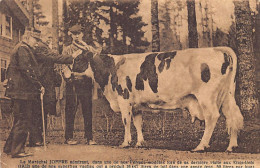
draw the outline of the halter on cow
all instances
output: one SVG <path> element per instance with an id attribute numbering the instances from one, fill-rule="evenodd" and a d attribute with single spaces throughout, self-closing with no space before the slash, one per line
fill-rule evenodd
<path id="1" fill-rule="evenodd" d="M 89 66 L 84 73 L 89 74 L 92 72 L 94 79 L 99 85 L 110 104 L 113 111 L 122 113 L 122 119 L 125 129 L 124 141 L 121 146 L 124 147 L 129 146 L 131 139 L 130 126 L 132 118 L 137 131 L 137 142 L 136 146 L 141 146 L 144 141 L 142 130 L 142 114 L 140 111 L 140 107 L 145 104 L 152 109 L 166 110 L 170 110 L 178 108 L 187 109 L 190 113 L 193 123 L 196 117 L 200 120 L 205 120 L 205 131 L 200 143 L 193 151 L 202 151 L 209 146 L 210 139 L 219 117 L 219 112 L 221 108 L 226 120 L 227 126 L 230 137 L 230 142 L 227 151 L 232 151 L 232 148 L 237 146 L 237 135 L 239 131 L 243 126 L 243 117 L 234 99 L 235 89 L 235 79 L 237 63 L 237 59 L 235 53 L 229 47 L 217 47 L 215 48 L 208 48 L 190 49 L 179 51 L 150 53 L 119 55 L 97 55 L 94 57 L 88 57 Z"/>

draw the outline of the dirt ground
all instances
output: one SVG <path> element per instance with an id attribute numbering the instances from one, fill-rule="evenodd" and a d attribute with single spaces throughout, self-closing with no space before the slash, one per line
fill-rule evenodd
<path id="1" fill-rule="evenodd" d="M 13 159 L 2 152 L 5 141 L 10 131 L 10 124 L 6 124 L 7 120 L 1 120 L 0 127 L 1 168 L 13 168 L 17 167 L 22 168 L 32 168 L 34 164 L 28 164 L 28 160 L 40 161 L 61 160 L 66 160 L 69 162 L 74 160 L 81 161 L 88 161 L 89 164 L 78 164 L 79 168 L 106 168 L 100 167 L 92 161 L 105 161 L 127 161 L 125 164 L 127 164 L 131 161 L 141 161 L 146 164 L 150 162 L 175 161 L 172 167 L 158 167 L 161 168 L 174 168 L 175 165 L 181 168 L 181 164 L 175 164 L 179 161 L 187 161 L 186 167 L 189 164 L 196 166 L 200 166 L 196 164 L 191 164 L 192 161 L 221 161 L 223 168 L 229 168 L 234 161 L 252 161 L 255 163 L 244 165 L 238 168 L 260 168 L 260 120 L 245 120 L 244 127 L 241 131 L 238 138 L 238 143 L 239 147 L 234 150 L 234 153 L 225 153 L 229 140 L 225 125 L 225 117 L 220 117 L 211 139 L 210 146 L 205 153 L 191 153 L 190 150 L 196 147 L 199 143 L 204 131 L 204 125 L 197 121 L 193 124 L 190 121 L 190 116 L 186 116 L 180 111 L 176 111 L 172 113 L 157 113 L 145 112 L 143 116 L 144 123 L 143 127 L 144 135 L 146 142 L 144 148 L 139 149 L 132 147 L 127 149 L 123 149 L 118 147 L 123 141 L 124 133 L 124 128 L 121 119 L 121 115 L 118 113 L 109 112 L 107 105 L 104 101 L 94 102 L 95 115 L 94 120 L 93 136 L 98 144 L 97 146 L 83 145 L 84 137 L 81 113 L 77 114 L 79 119 L 76 123 L 74 135 L 75 139 L 79 140 L 81 144 L 74 146 L 64 145 L 64 131 L 57 127 L 47 129 L 47 135 L 46 139 L 48 143 L 48 147 L 46 151 L 42 148 L 25 148 L 35 155 L 24 159 Z M 132 131 L 133 147 L 136 141 L 136 131 L 132 123 Z M 59 168 L 69 168 L 77 164 L 72 164 L 68 165 L 64 164 Z M 58 167 L 57 164 L 53 164 L 46 166 L 50 168 Z M 231 164 L 224 164 L 224 160 L 231 161 Z M 108 168 L 130 168 L 117 166 Z M 54 119 L 60 122 L 61 118 Z M 140 167 L 143 168 L 156 168 L 154 167 Z M 20 162 L 26 162 L 22 165 Z"/>
<path id="2" fill-rule="evenodd" d="M 210 146 L 205 153 L 191 153 L 190 150 L 196 147 L 199 143 L 204 131 L 204 124 L 198 121 L 191 123 L 190 115 L 186 115 L 181 111 L 177 110 L 172 113 L 159 113 L 143 112 L 143 119 L 144 123 L 143 128 L 144 136 L 146 143 L 143 148 L 139 149 L 133 147 L 136 142 L 136 131 L 133 125 L 131 129 L 133 142 L 131 148 L 123 149 L 118 147 L 123 141 L 124 133 L 124 129 L 121 118 L 121 114 L 112 112 L 105 101 L 100 99 L 94 102 L 93 135 L 98 145 L 94 146 L 84 145 L 83 119 L 81 113 L 77 113 L 77 118 L 75 124 L 74 138 L 82 143 L 75 146 L 64 145 L 64 131 L 61 125 L 62 117 L 51 118 L 56 122 L 48 127 L 46 140 L 48 144 L 46 152 L 43 147 L 39 148 L 25 148 L 34 154 L 34 156 L 21 159 L 13 159 L 2 152 L 4 143 L 8 136 L 10 131 L 11 125 L 8 120 L 8 117 L 1 120 L 0 125 L 1 168 L 32 168 L 41 167 L 43 164 L 30 164 L 28 160 L 38 161 L 63 160 L 67 160 L 67 164 L 60 164 L 60 168 L 68 168 L 77 166 L 77 164 L 70 164 L 71 161 L 88 161 L 88 164 L 78 164 L 78 168 L 106 168 L 93 163 L 101 163 L 96 161 L 110 161 L 113 165 L 114 161 L 120 161 L 116 166 L 107 168 L 139 168 L 137 167 L 122 167 L 120 160 L 127 164 L 134 164 L 133 161 L 140 161 L 139 163 L 162 162 L 173 161 L 176 163 L 171 166 L 168 162 L 168 167 L 157 167 L 159 168 L 174 168 L 175 165 L 179 168 L 183 168 L 188 165 L 193 166 L 199 166 L 191 168 L 205 168 L 205 164 L 191 164 L 197 161 L 208 161 L 207 165 L 219 168 L 216 164 L 211 164 L 210 161 L 221 161 L 222 168 L 238 168 L 237 166 L 244 166 L 239 168 L 260 168 L 260 120 L 256 119 L 246 119 L 243 128 L 238 137 L 238 143 L 239 147 L 234 150 L 234 153 L 225 153 L 229 140 L 225 124 L 225 119 L 222 114 L 218 122 L 211 139 Z M 233 161 L 253 162 L 253 164 L 235 164 Z M 52 163 L 46 167 L 50 168 L 58 167 L 58 164 Z M 142 168 L 157 168 L 155 167 L 139 167 Z M 182 161 L 182 163 L 177 164 L 177 161 Z M 184 165 L 181 165 L 186 161 L 188 162 Z M 227 161 L 231 161 L 230 165 Z M 231 166 L 233 163 L 234 167 Z"/>
<path id="3" fill-rule="evenodd" d="M 29 160 L 34 161 L 46 161 L 49 167 L 58 167 L 58 163 L 53 161 L 51 165 L 49 160 L 67 160 L 67 163 L 61 164 L 64 168 L 69 165 L 74 165 L 79 167 L 85 165 L 97 167 L 100 163 L 104 164 L 104 161 L 111 161 L 111 165 L 115 164 L 119 168 L 122 162 L 133 165 L 138 162 L 140 164 L 144 163 L 149 165 L 150 164 L 164 164 L 171 163 L 171 161 L 176 163 L 171 165 L 177 165 L 182 166 L 185 160 L 188 165 L 204 165 L 206 164 L 201 162 L 207 162 L 207 165 L 212 165 L 216 167 L 217 166 L 209 161 L 220 161 L 222 165 L 236 165 L 235 161 L 247 161 L 247 163 L 243 163 L 238 165 L 249 166 L 254 166 L 254 168 L 260 168 L 260 154 L 229 153 L 217 152 L 196 153 L 192 153 L 187 151 L 181 151 L 162 149 L 133 148 L 126 149 L 113 146 L 105 146 L 101 145 L 91 146 L 82 144 L 73 146 L 61 144 L 48 144 L 46 152 L 43 147 L 31 148 L 27 148 L 27 150 L 34 153 L 34 156 L 29 157 L 20 159 L 13 159 L 9 156 L 2 153 L 1 158 L 1 164 L 2 168 L 12 168 L 19 167 L 18 165 L 26 167 L 33 167 Z M 86 162 L 83 165 L 82 163 L 76 164 L 70 164 L 71 161 L 88 161 L 88 165 Z M 1 150 L 4 143 L 5 142 L 1 141 Z M 117 164 L 113 161 L 118 161 L 118 164 Z M 181 163 L 177 161 L 183 161 Z M 42 165 L 42 163 L 37 165 Z M 230 164 L 227 163 L 230 161 Z M 25 164 L 21 163 L 25 162 Z"/>

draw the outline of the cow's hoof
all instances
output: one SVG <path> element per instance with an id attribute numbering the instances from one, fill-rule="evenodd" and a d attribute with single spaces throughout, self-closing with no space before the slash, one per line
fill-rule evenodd
<path id="1" fill-rule="evenodd" d="M 204 150 L 193 150 L 195 149 L 191 150 L 191 153 L 204 153 L 206 151 Z"/>
<path id="2" fill-rule="evenodd" d="M 225 152 L 230 153 L 232 152 L 232 146 L 231 148 L 227 148 Z"/>
<path id="3" fill-rule="evenodd" d="M 205 152 L 205 149 L 203 148 L 198 148 L 200 149 L 196 148 L 190 151 L 192 152 L 196 152 L 200 153 Z"/>
<path id="4" fill-rule="evenodd" d="M 130 142 L 124 142 L 118 147 L 123 148 L 129 148 L 130 146 Z"/>
<path id="5" fill-rule="evenodd" d="M 135 146 L 136 148 L 140 148 L 144 147 L 146 143 L 144 142 L 146 141 L 140 141 L 142 142 L 137 142 Z"/>
<path id="6" fill-rule="evenodd" d="M 130 145 L 121 145 L 118 147 L 123 148 L 130 148 Z"/>
<path id="7" fill-rule="evenodd" d="M 232 150 L 228 150 L 228 149 L 224 152 L 227 153 L 232 153 Z"/>
<path id="8" fill-rule="evenodd" d="M 230 153 L 234 151 L 233 149 L 235 149 L 239 146 L 231 146 L 227 148 L 225 152 Z"/>
<path id="9" fill-rule="evenodd" d="M 204 146 L 199 146 L 201 145 L 198 146 L 194 149 L 190 151 L 192 152 L 196 152 L 200 153 L 205 152 L 205 149 L 210 147 L 208 146 L 210 145 Z"/>

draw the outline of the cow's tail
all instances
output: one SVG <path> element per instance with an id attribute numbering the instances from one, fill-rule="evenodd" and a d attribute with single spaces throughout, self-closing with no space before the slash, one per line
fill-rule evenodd
<path id="1" fill-rule="evenodd" d="M 226 118 L 226 123 L 228 131 L 229 134 L 236 133 L 241 129 L 243 128 L 243 117 L 239 108 L 237 104 L 236 105 L 235 95 L 236 81 L 237 61 L 237 57 L 233 50 L 232 49 L 227 47 L 223 47 L 222 51 L 224 54 L 224 56 L 229 65 L 228 64 L 226 75 L 226 85 L 223 87 L 226 87 L 225 94 L 222 104 L 222 111 Z"/>

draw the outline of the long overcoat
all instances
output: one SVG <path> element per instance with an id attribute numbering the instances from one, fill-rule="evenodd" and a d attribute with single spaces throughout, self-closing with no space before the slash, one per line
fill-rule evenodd
<path id="1" fill-rule="evenodd" d="M 33 51 L 38 63 L 38 67 L 41 72 L 40 77 L 39 77 L 42 84 L 45 89 L 44 102 L 44 107 L 45 113 L 48 113 L 52 115 L 56 115 L 56 102 L 57 102 L 56 98 L 55 87 L 59 87 L 60 84 L 62 79 L 61 78 L 55 70 L 54 64 L 69 64 L 73 63 L 73 58 L 71 55 L 65 54 L 61 55 L 59 54 L 55 51 L 50 49 L 45 43 L 39 42 L 38 44 Z"/>
<path id="2" fill-rule="evenodd" d="M 21 42 L 16 45 L 11 54 L 10 61 L 10 63 L 7 70 L 7 83 L 5 95 L 10 98 L 14 99 L 29 100 L 35 100 L 39 97 L 41 85 L 41 83 L 39 79 L 40 73 L 41 73 L 38 68 L 38 64 L 32 52 L 32 48 L 25 43 Z"/>

